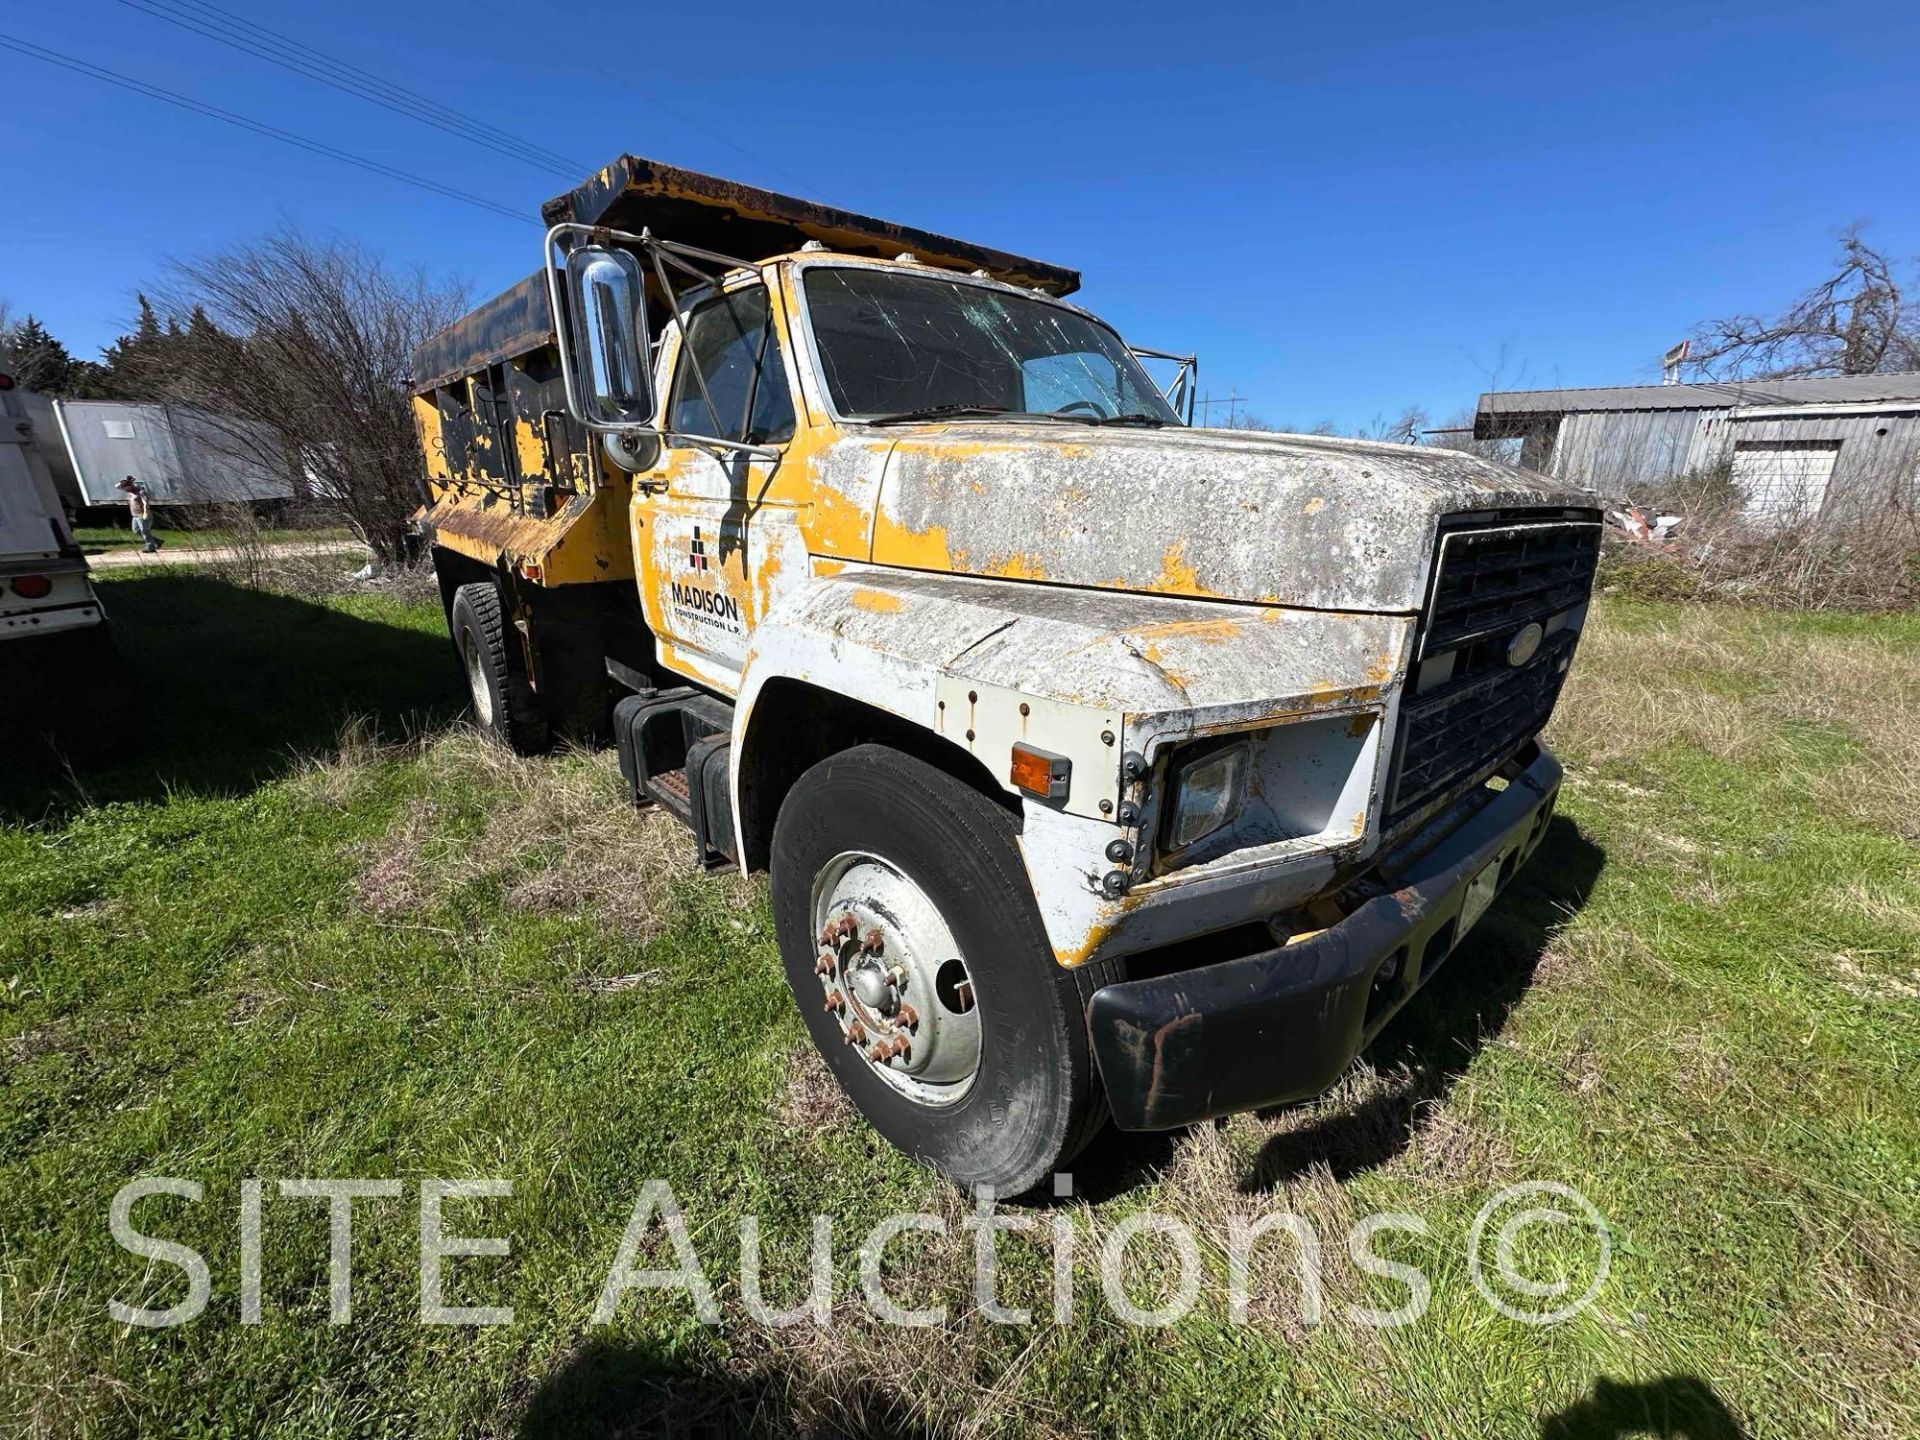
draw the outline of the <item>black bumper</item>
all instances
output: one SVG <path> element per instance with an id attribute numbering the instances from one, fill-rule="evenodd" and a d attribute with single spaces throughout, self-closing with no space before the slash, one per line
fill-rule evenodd
<path id="1" fill-rule="evenodd" d="M 1495 867 L 1493 884 L 1503 889 L 1545 832 L 1563 769 L 1543 747 L 1522 773 L 1436 845 L 1406 867 L 1398 888 L 1367 901 L 1337 925 L 1299 943 L 1158 978 L 1114 984 L 1094 993 L 1088 1013 L 1092 1044 L 1117 1124 L 1125 1130 L 1164 1130 L 1216 1116 L 1314 1096 L 1330 1087 L 1362 1047 L 1440 965 L 1459 937 L 1462 906 L 1473 881 Z"/>

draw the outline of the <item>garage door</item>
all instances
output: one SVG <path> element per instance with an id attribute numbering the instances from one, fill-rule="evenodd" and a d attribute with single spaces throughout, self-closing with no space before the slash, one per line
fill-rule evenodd
<path id="1" fill-rule="evenodd" d="M 1782 525 L 1806 521 L 1818 516 L 1839 451 L 1839 442 L 1740 441 L 1735 444 L 1731 479 L 1742 497 L 1743 514 L 1759 523 Z"/>

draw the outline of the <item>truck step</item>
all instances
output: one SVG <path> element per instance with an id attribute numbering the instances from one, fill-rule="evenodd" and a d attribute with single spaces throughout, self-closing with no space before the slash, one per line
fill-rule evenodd
<path id="1" fill-rule="evenodd" d="M 613 715 L 621 769 L 634 804 L 641 807 L 657 803 L 693 832 L 698 860 L 708 871 L 737 869 L 730 785 L 730 739 L 733 709 L 727 702 L 689 687 L 635 694 L 619 701 Z"/>
<path id="2" fill-rule="evenodd" d="M 645 793 L 690 826 L 693 812 L 691 790 L 685 769 L 650 775 L 645 783 Z"/>

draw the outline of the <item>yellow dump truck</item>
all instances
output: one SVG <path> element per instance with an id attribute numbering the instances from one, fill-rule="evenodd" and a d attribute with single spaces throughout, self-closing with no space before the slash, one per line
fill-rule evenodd
<path id="1" fill-rule="evenodd" d="M 420 515 L 478 721 L 524 752 L 563 732 L 613 738 L 634 798 L 684 820 L 703 864 L 767 870 L 784 967 L 813 1039 L 854 1102 L 885 1136 L 965 1183 L 1013 1194 L 1039 1184 L 1106 1121 L 1151 1130 L 1321 1092 L 1454 948 L 1545 834 L 1561 770 L 1536 739 L 1559 695 L 1586 613 L 1602 521 L 1596 498 L 1539 475 L 1451 451 L 1195 428 L 1114 329 L 1069 301 L 1079 276 L 1058 266 L 626 156 L 550 203 L 540 270 L 420 348 L 414 405 L 433 500 Z"/>

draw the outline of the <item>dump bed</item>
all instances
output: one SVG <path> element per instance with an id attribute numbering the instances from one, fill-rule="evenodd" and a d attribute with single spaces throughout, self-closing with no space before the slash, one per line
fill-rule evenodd
<path id="1" fill-rule="evenodd" d="M 637 233 L 645 229 L 662 239 L 754 262 L 796 251 L 811 240 L 839 253 L 890 259 L 906 251 L 927 264 L 964 271 L 983 270 L 998 279 L 1061 297 L 1079 289 L 1079 272 L 934 233 L 625 154 L 574 189 L 543 206 L 545 222 L 597 225 Z M 538 271 L 425 342 L 412 356 L 416 395 L 511 357 L 524 355 L 554 342 L 554 330 L 544 278 Z"/>
<path id="2" fill-rule="evenodd" d="M 432 498 L 419 519 L 433 542 L 492 569 L 506 567 L 548 587 L 632 578 L 626 524 L 627 476 L 604 464 L 588 435 L 566 412 L 546 278 L 537 271 L 421 344 L 412 355 L 414 413 Z M 983 270 L 996 278 L 1062 297 L 1078 288 L 1078 272 L 949 237 L 628 155 L 542 207 L 548 224 L 573 222 L 639 233 L 752 262 L 789 254 L 814 241 L 838 253 L 889 259 L 908 251 L 927 264 L 963 271 Z"/>
<path id="3" fill-rule="evenodd" d="M 637 232 L 649 228 L 658 238 L 755 261 L 794 251 L 813 240 L 838 253 L 887 258 L 909 251 L 928 264 L 964 271 L 980 269 L 1001 280 L 1064 297 L 1079 287 L 1079 272 L 969 242 L 625 154 L 573 190 L 545 204 L 542 214 L 549 226 L 567 221 Z"/>

